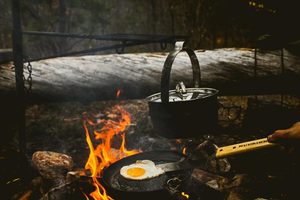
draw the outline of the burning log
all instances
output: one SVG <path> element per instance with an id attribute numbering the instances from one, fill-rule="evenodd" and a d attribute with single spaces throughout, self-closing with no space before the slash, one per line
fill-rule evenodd
<path id="1" fill-rule="evenodd" d="M 33 96 L 44 98 L 50 100 L 67 100 L 115 99 L 116 92 L 122 98 L 143 98 L 160 90 L 160 80 L 162 68 L 167 55 L 166 53 L 143 53 L 139 54 L 118 54 L 60 58 L 44 60 L 32 63 L 33 69 Z M 293 55 L 286 51 L 284 56 L 285 74 L 281 77 L 281 64 L 279 52 L 273 51 L 267 52 L 259 52 L 256 71 L 254 67 L 254 51 L 251 49 L 216 49 L 218 50 L 200 51 L 195 51 L 200 62 L 202 79 L 202 86 L 218 88 L 224 94 L 244 94 L 268 92 L 277 93 L 291 91 L 297 91 L 296 85 L 299 85 L 300 65 L 299 57 Z M 175 60 L 172 72 L 172 80 L 171 87 L 175 87 L 176 82 L 183 81 L 190 86 L 192 79 L 192 75 L 189 58 L 185 55 L 181 53 Z M 0 69 L 1 76 L 0 81 L 1 85 L 0 89 L 4 91 L 13 91 L 14 87 L 14 69 L 10 66 L 6 66 L 2 65 Z M 254 76 L 255 72 L 257 75 L 256 79 Z"/>

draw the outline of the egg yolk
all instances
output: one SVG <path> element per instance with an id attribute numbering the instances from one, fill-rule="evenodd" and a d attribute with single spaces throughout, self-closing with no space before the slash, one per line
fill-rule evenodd
<path id="1" fill-rule="evenodd" d="M 134 177 L 138 177 L 144 175 L 145 173 L 145 169 L 141 168 L 140 168 L 134 167 L 136 168 L 131 168 L 127 170 L 127 174 L 130 176 Z"/>

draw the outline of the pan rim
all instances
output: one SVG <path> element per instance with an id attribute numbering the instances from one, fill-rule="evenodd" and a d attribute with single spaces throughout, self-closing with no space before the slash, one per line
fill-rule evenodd
<path id="1" fill-rule="evenodd" d="M 149 151 L 143 152 L 130 156 L 124 158 L 119 160 L 103 170 L 102 180 L 105 185 L 106 186 L 114 191 L 120 192 L 133 193 L 144 193 L 142 194 L 149 193 L 158 192 L 164 189 L 164 188 L 148 191 L 137 191 L 127 190 L 123 190 L 119 188 L 113 187 L 111 183 L 111 179 L 113 175 L 109 175 L 109 174 L 113 173 L 109 171 L 115 171 L 117 170 L 113 168 L 119 168 L 123 166 L 119 166 L 121 162 L 125 162 L 125 166 L 131 164 L 137 160 L 142 159 L 146 160 L 148 158 L 141 158 L 139 157 L 147 156 L 151 156 L 155 155 L 162 156 L 167 154 L 178 157 L 178 160 L 168 160 L 164 162 L 174 162 L 179 160 L 187 156 L 180 152 L 172 150 L 155 150 L 153 151 Z M 157 161 L 152 161 L 155 162 L 157 165 Z M 165 173 L 168 174 L 169 172 Z M 172 172 L 170 173 L 175 173 L 173 172 Z"/>

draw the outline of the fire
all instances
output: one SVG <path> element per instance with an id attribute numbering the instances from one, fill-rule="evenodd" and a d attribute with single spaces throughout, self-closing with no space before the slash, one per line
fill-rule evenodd
<path id="1" fill-rule="evenodd" d="M 183 143 L 182 142 L 180 139 L 176 139 L 176 143 L 179 144 Z"/>
<path id="2" fill-rule="evenodd" d="M 98 180 L 98 178 L 101 178 L 103 169 L 107 167 L 111 164 L 123 158 L 140 152 L 137 150 L 127 150 L 125 146 L 125 135 L 124 131 L 126 130 L 127 126 L 131 124 L 131 119 L 129 113 L 119 106 L 114 106 L 111 114 L 113 118 L 98 120 L 95 122 L 92 120 L 86 118 L 84 121 L 84 127 L 86 135 L 86 141 L 88 145 L 90 152 L 88 159 L 85 166 L 85 169 L 90 170 L 93 183 L 95 187 L 95 191 L 94 191 L 88 195 L 95 200 L 113 200 L 107 193 L 105 189 Z M 93 132 L 95 141 L 99 141 L 99 143 L 95 148 L 93 144 L 88 126 L 92 126 L 94 128 Z M 118 137 L 121 139 L 121 143 L 118 148 L 112 147 L 112 141 Z"/>
<path id="3" fill-rule="evenodd" d="M 116 97 L 119 98 L 121 94 L 121 89 L 118 89 L 116 93 Z"/>
<path id="4" fill-rule="evenodd" d="M 184 192 L 182 192 L 181 195 L 185 197 L 187 200 L 189 197 L 189 195 Z"/>
<path id="5" fill-rule="evenodd" d="M 183 154 L 186 155 L 186 152 L 187 148 L 185 146 L 182 151 Z"/>

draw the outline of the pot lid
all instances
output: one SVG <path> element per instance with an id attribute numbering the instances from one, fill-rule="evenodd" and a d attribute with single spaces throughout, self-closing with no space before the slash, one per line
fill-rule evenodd
<path id="1" fill-rule="evenodd" d="M 170 90 L 169 93 L 169 102 L 191 101 L 193 100 L 206 98 L 214 95 L 218 93 L 218 90 L 211 88 L 186 88 L 183 82 L 181 82 L 176 85 L 176 89 L 174 90 Z M 157 93 L 145 98 L 149 101 L 154 102 L 162 102 L 161 97 L 161 93 Z"/>

